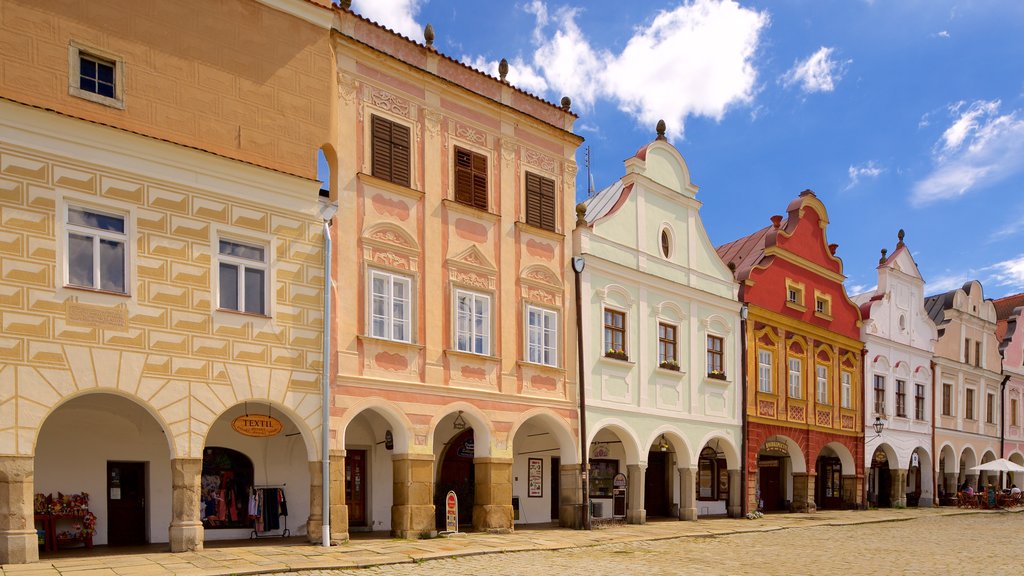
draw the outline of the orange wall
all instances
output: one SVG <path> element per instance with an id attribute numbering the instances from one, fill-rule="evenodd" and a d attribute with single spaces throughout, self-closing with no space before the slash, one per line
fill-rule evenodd
<path id="1" fill-rule="evenodd" d="M 6 0 L 0 4 L 0 96 L 74 116 L 205 150 L 311 179 L 316 177 L 316 150 L 329 140 L 330 99 L 333 92 L 333 68 L 329 31 L 251 0 L 178 0 L 168 1 L 106 0 L 102 1 Z M 124 111 L 68 95 L 69 41 L 121 56 L 125 64 Z"/>

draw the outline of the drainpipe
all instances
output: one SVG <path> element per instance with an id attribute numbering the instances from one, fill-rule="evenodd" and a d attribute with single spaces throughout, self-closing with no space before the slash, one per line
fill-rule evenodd
<path id="1" fill-rule="evenodd" d="M 581 479 L 583 514 L 583 529 L 591 530 L 591 520 L 589 500 L 588 448 L 586 420 L 584 347 L 583 339 L 582 312 L 581 275 L 586 263 L 581 255 L 572 258 L 572 265 L 574 273 L 575 287 L 576 323 L 577 338 L 579 403 L 579 428 L 581 460 Z"/>
<path id="2" fill-rule="evenodd" d="M 862 441 L 862 451 L 860 462 L 855 466 L 865 466 L 863 478 L 863 486 L 860 505 L 862 510 L 867 510 L 870 504 L 867 495 L 871 488 L 869 485 L 868 462 L 866 433 L 865 426 L 865 421 L 861 419 L 860 424 L 864 438 Z M 869 376 L 867 354 L 868 356 L 868 350 L 866 346 L 861 350 L 862 360 L 862 385 L 864 391 L 862 395 L 863 401 L 862 411 L 866 417 L 868 414 L 868 406 L 873 398 L 869 398 L 868 390 Z M 855 475 L 858 470 L 854 470 Z"/>
<path id="3" fill-rule="evenodd" d="M 741 328 L 740 332 L 741 346 L 741 393 L 742 403 L 741 414 L 742 418 L 741 461 L 741 516 L 745 517 L 748 512 L 748 502 L 747 485 L 748 481 L 747 472 L 748 413 L 747 356 L 747 325 L 749 312 L 747 305 L 742 304 L 740 311 Z"/>
<path id="4" fill-rule="evenodd" d="M 326 548 L 331 547 L 330 510 L 330 453 L 329 449 L 330 431 L 330 396 L 331 392 L 330 379 L 331 356 L 330 352 L 332 317 L 331 307 L 332 297 L 332 243 L 330 223 L 338 208 L 337 203 L 321 202 L 319 208 L 323 223 L 324 245 L 323 326 L 322 359 L 322 493 L 322 546 Z"/>
<path id="5" fill-rule="evenodd" d="M 936 361 L 930 360 L 932 397 L 933 405 L 933 412 L 931 420 L 931 456 L 933 463 L 933 503 L 938 497 L 938 491 L 939 475 L 944 473 L 944 469 L 935 474 L 935 467 L 940 461 L 939 455 L 936 452 L 936 444 L 935 437 L 936 423 L 938 416 L 935 409 L 935 405 L 937 401 L 936 390 Z M 942 505 L 940 500 L 939 505 Z"/>
<path id="6" fill-rule="evenodd" d="M 1010 378 L 1010 374 L 1006 374 L 1003 365 L 1003 351 L 1000 351 L 1000 372 L 1004 375 L 1000 385 L 1000 442 L 999 446 L 1001 459 L 1005 457 L 1004 451 L 1005 437 L 1005 403 L 1006 387 L 1007 383 Z M 1001 471 L 999 475 L 999 488 L 1003 489 L 1003 472 Z"/>

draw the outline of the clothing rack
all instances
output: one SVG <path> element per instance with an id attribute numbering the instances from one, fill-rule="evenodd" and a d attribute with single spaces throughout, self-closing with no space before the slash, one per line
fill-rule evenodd
<path id="1" fill-rule="evenodd" d="M 253 515 L 250 508 L 250 513 L 253 523 L 253 529 L 250 535 L 250 539 L 254 539 L 278 537 L 286 538 L 290 536 L 290 531 L 287 526 L 287 520 L 288 516 L 287 505 L 285 494 L 286 483 L 278 485 L 253 485 L 251 489 L 250 499 L 256 497 L 256 492 L 260 492 L 268 490 L 280 490 L 281 502 L 281 506 L 278 510 L 278 518 L 283 517 L 283 525 L 280 533 L 271 533 L 275 528 L 268 530 L 260 530 L 260 525 L 261 515 L 266 514 L 265 510 L 261 510 L 259 514 Z"/>

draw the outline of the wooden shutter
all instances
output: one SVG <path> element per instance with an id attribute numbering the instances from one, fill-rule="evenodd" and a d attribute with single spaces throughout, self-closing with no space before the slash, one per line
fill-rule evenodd
<path id="1" fill-rule="evenodd" d="M 555 188 L 553 180 L 546 178 L 540 178 L 541 186 L 540 194 L 541 198 L 541 203 L 540 207 L 541 215 L 541 227 L 547 230 L 556 231 L 556 217 Z"/>
<path id="2" fill-rule="evenodd" d="M 372 116 L 371 125 L 371 175 L 378 177 L 406 187 L 411 186 L 411 159 L 410 130 L 407 126 L 376 116 Z"/>
<path id="3" fill-rule="evenodd" d="M 487 192 L 487 156 L 459 148 L 455 148 L 455 178 L 454 195 L 455 201 L 481 209 L 486 210 L 488 205 Z"/>
<path id="4" fill-rule="evenodd" d="M 525 199 L 525 219 L 527 224 L 541 228 L 541 177 L 528 172 L 525 180 L 526 184 Z"/>
<path id="5" fill-rule="evenodd" d="M 473 153 L 472 156 L 473 171 L 472 190 L 472 202 L 475 207 L 486 211 L 488 206 L 487 187 L 487 159 L 484 155 Z"/>

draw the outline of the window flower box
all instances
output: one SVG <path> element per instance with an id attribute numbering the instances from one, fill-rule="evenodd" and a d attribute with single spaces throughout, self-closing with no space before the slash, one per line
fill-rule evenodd
<path id="1" fill-rule="evenodd" d="M 673 371 L 680 371 L 680 366 L 676 361 L 670 360 L 660 362 L 659 366 L 660 368 Z"/>
<path id="2" fill-rule="evenodd" d="M 624 350 L 616 350 L 610 349 L 605 352 L 605 357 L 625 361 L 629 360 L 628 356 Z"/>
<path id="3" fill-rule="evenodd" d="M 712 370 L 707 374 L 708 378 L 720 380 L 726 380 L 726 374 L 722 371 L 716 371 Z"/>

